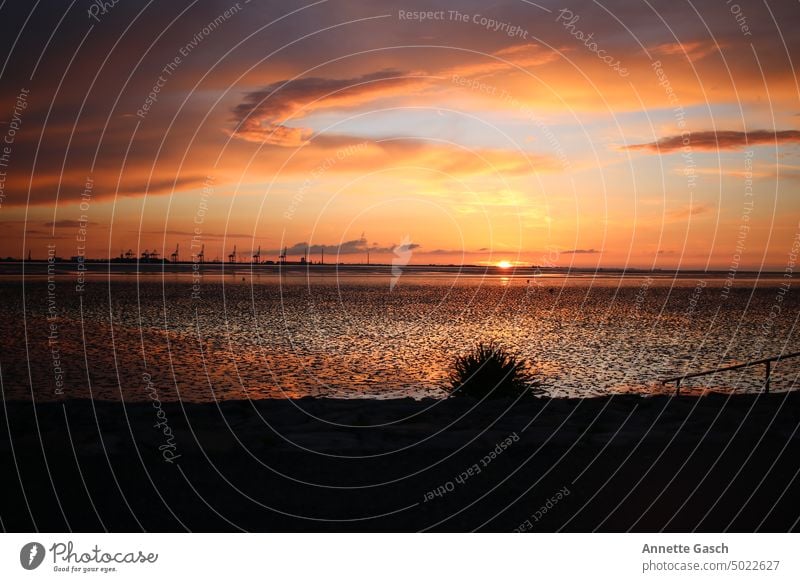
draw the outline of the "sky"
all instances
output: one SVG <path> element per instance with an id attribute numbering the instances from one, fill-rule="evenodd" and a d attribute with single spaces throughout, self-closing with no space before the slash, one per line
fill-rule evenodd
<path id="1" fill-rule="evenodd" d="M 800 228 L 800 88 L 793 64 L 800 58 L 800 9 L 795 2 L 731 1 L 588 1 L 411 2 L 129 1 L 50 0 L 46 2 L 5 2 L 0 14 L 0 256 L 46 258 L 49 254 L 98 258 L 153 250 L 188 261 L 203 247 L 206 260 L 223 259 L 234 250 L 245 261 L 260 248 L 261 260 L 275 260 L 284 247 L 293 261 L 308 251 L 310 259 L 353 263 L 389 261 L 398 256 L 412 264 L 491 264 L 700 269 L 786 269 Z"/>

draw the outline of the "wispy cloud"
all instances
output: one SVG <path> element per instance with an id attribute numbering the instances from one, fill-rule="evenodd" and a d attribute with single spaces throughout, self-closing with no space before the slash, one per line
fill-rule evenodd
<path id="1" fill-rule="evenodd" d="M 676 220 L 684 220 L 692 216 L 694 216 L 708 213 L 715 209 L 714 207 L 708 204 L 700 203 L 688 204 L 684 207 L 665 212 L 667 217 Z"/>
<path id="2" fill-rule="evenodd" d="M 750 132 L 732 131 L 704 131 L 692 133 L 689 137 L 690 145 L 693 149 L 706 150 L 713 150 L 736 149 L 743 147 L 775 143 L 795 143 L 800 142 L 800 131 L 794 130 L 782 130 L 778 131 L 764 130 L 755 130 Z M 684 137 L 680 135 L 675 135 L 663 138 L 655 142 L 631 145 L 624 148 L 630 150 L 646 150 L 656 153 L 671 153 L 684 147 Z"/>
<path id="3" fill-rule="evenodd" d="M 395 70 L 383 70 L 356 77 L 342 79 L 320 78 L 316 77 L 280 81 L 246 94 L 243 100 L 233 110 L 235 125 L 231 135 L 245 140 L 289 147 L 297 147 L 305 144 L 311 138 L 313 131 L 307 128 L 287 126 L 287 121 L 304 118 L 315 110 L 350 107 L 368 102 L 382 96 L 394 95 L 403 90 L 409 90 L 420 81 L 410 74 Z"/>
<path id="4" fill-rule="evenodd" d="M 441 76 L 451 77 L 455 76 L 479 78 L 500 73 L 539 66 L 554 62 L 560 57 L 557 52 L 537 44 L 525 43 L 505 47 L 491 53 L 492 58 L 486 58 L 472 63 L 459 65 L 444 71 Z"/>
<path id="5" fill-rule="evenodd" d="M 699 41 L 669 43 L 661 44 L 651 49 L 654 54 L 665 56 L 685 56 L 690 62 L 695 62 L 715 52 L 724 46 L 723 44 L 718 45 L 714 40 L 709 40 Z"/>
<path id="6" fill-rule="evenodd" d="M 201 233 L 204 239 L 253 239 L 255 235 L 233 232 L 224 233 L 205 232 Z M 172 236 L 193 237 L 197 235 L 197 231 L 187 230 L 181 230 L 170 229 L 166 230 L 155 230 L 141 231 L 142 234 L 153 235 L 167 235 Z M 130 231 L 133 232 L 140 232 L 138 231 Z"/>
<path id="7" fill-rule="evenodd" d="M 76 228 L 86 226 L 87 224 L 93 226 L 98 224 L 95 222 L 82 222 L 75 220 L 63 219 L 65 220 L 61 220 L 46 222 L 44 224 L 45 227 L 54 228 Z"/>

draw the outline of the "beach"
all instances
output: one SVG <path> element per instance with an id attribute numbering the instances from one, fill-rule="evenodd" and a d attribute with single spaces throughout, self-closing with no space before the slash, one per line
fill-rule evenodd
<path id="1" fill-rule="evenodd" d="M 241 531 L 785 531 L 798 529 L 799 459 L 800 394 L 790 393 L 763 395 L 651 396 L 626 395 L 581 399 L 526 398 L 522 400 L 423 399 L 349 400 L 316 398 L 251 400 L 204 403 L 67 400 L 36 404 L 23 401 L 5 401 L 0 430 L 11 437 L 0 444 L 5 486 L 0 515 L 7 531 Z"/>
<path id="2" fill-rule="evenodd" d="M 221 275 L 218 265 L 210 267 L 197 282 L 187 269 L 159 273 L 87 272 L 79 292 L 75 273 L 67 270 L 22 279 L 19 274 L 0 277 L 0 342 L 6 398 L 28 398 L 32 391 L 38 401 L 59 397 L 135 401 L 148 399 L 146 374 L 162 401 L 202 402 L 272 398 L 442 398 L 454 358 L 481 341 L 495 340 L 534 367 L 549 397 L 582 398 L 624 393 L 663 394 L 660 379 L 797 351 L 795 318 L 800 302 L 773 278 L 738 278 L 730 289 L 724 275 L 584 274 L 536 278 L 529 274 L 461 274 L 433 268 L 405 273 L 392 288 L 390 269 L 381 268 L 275 273 L 273 267 L 239 265 L 235 274 Z M 762 389 L 763 368 L 751 367 L 683 382 L 682 389 L 756 393 Z M 771 368 L 771 389 L 777 392 L 795 388 L 800 359 L 789 359 Z"/>

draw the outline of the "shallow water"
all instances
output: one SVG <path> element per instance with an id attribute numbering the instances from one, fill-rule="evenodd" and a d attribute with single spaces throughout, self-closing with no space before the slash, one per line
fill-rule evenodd
<path id="1" fill-rule="evenodd" d="M 441 397 L 453 357 L 481 340 L 495 339 L 534 365 L 550 395 L 588 397 L 630 391 L 654 393 L 672 390 L 657 379 L 800 350 L 797 331 L 798 299 L 780 280 L 739 279 L 728 292 L 723 277 L 682 277 L 556 276 L 541 278 L 420 272 L 401 277 L 392 290 L 388 273 L 335 273 L 286 276 L 255 274 L 243 269 L 222 276 L 212 272 L 194 281 L 190 274 L 90 275 L 83 293 L 74 292 L 74 272 L 56 276 L 49 291 L 46 276 L 25 278 L 9 276 L 0 279 L 3 390 L 5 398 L 59 398 L 56 382 L 61 374 L 63 396 L 132 400 L 145 399 L 207 401 L 216 399 L 321 396 L 352 398 Z M 763 383 L 763 365 L 684 382 L 686 390 L 760 391 Z M 792 389 L 800 369 L 800 357 L 773 368 L 772 390 Z"/>

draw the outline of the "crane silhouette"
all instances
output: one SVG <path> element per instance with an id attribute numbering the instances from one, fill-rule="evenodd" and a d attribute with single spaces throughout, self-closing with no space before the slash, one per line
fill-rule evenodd
<path id="1" fill-rule="evenodd" d="M 179 244 L 176 244 L 176 248 L 174 252 L 170 255 L 170 258 L 172 262 L 177 263 L 179 260 Z"/>
<path id="2" fill-rule="evenodd" d="M 204 254 L 204 243 L 201 247 L 200 253 L 197 256 L 198 262 L 201 264 L 203 264 L 205 255 Z"/>
<path id="3" fill-rule="evenodd" d="M 257 251 L 257 252 L 252 255 L 252 262 L 256 264 L 260 264 L 260 257 L 261 253 L 260 244 Z"/>
<path id="4" fill-rule="evenodd" d="M 234 245 L 233 250 L 228 256 L 228 262 L 232 263 L 236 263 L 237 261 L 237 252 L 236 245 Z"/>

